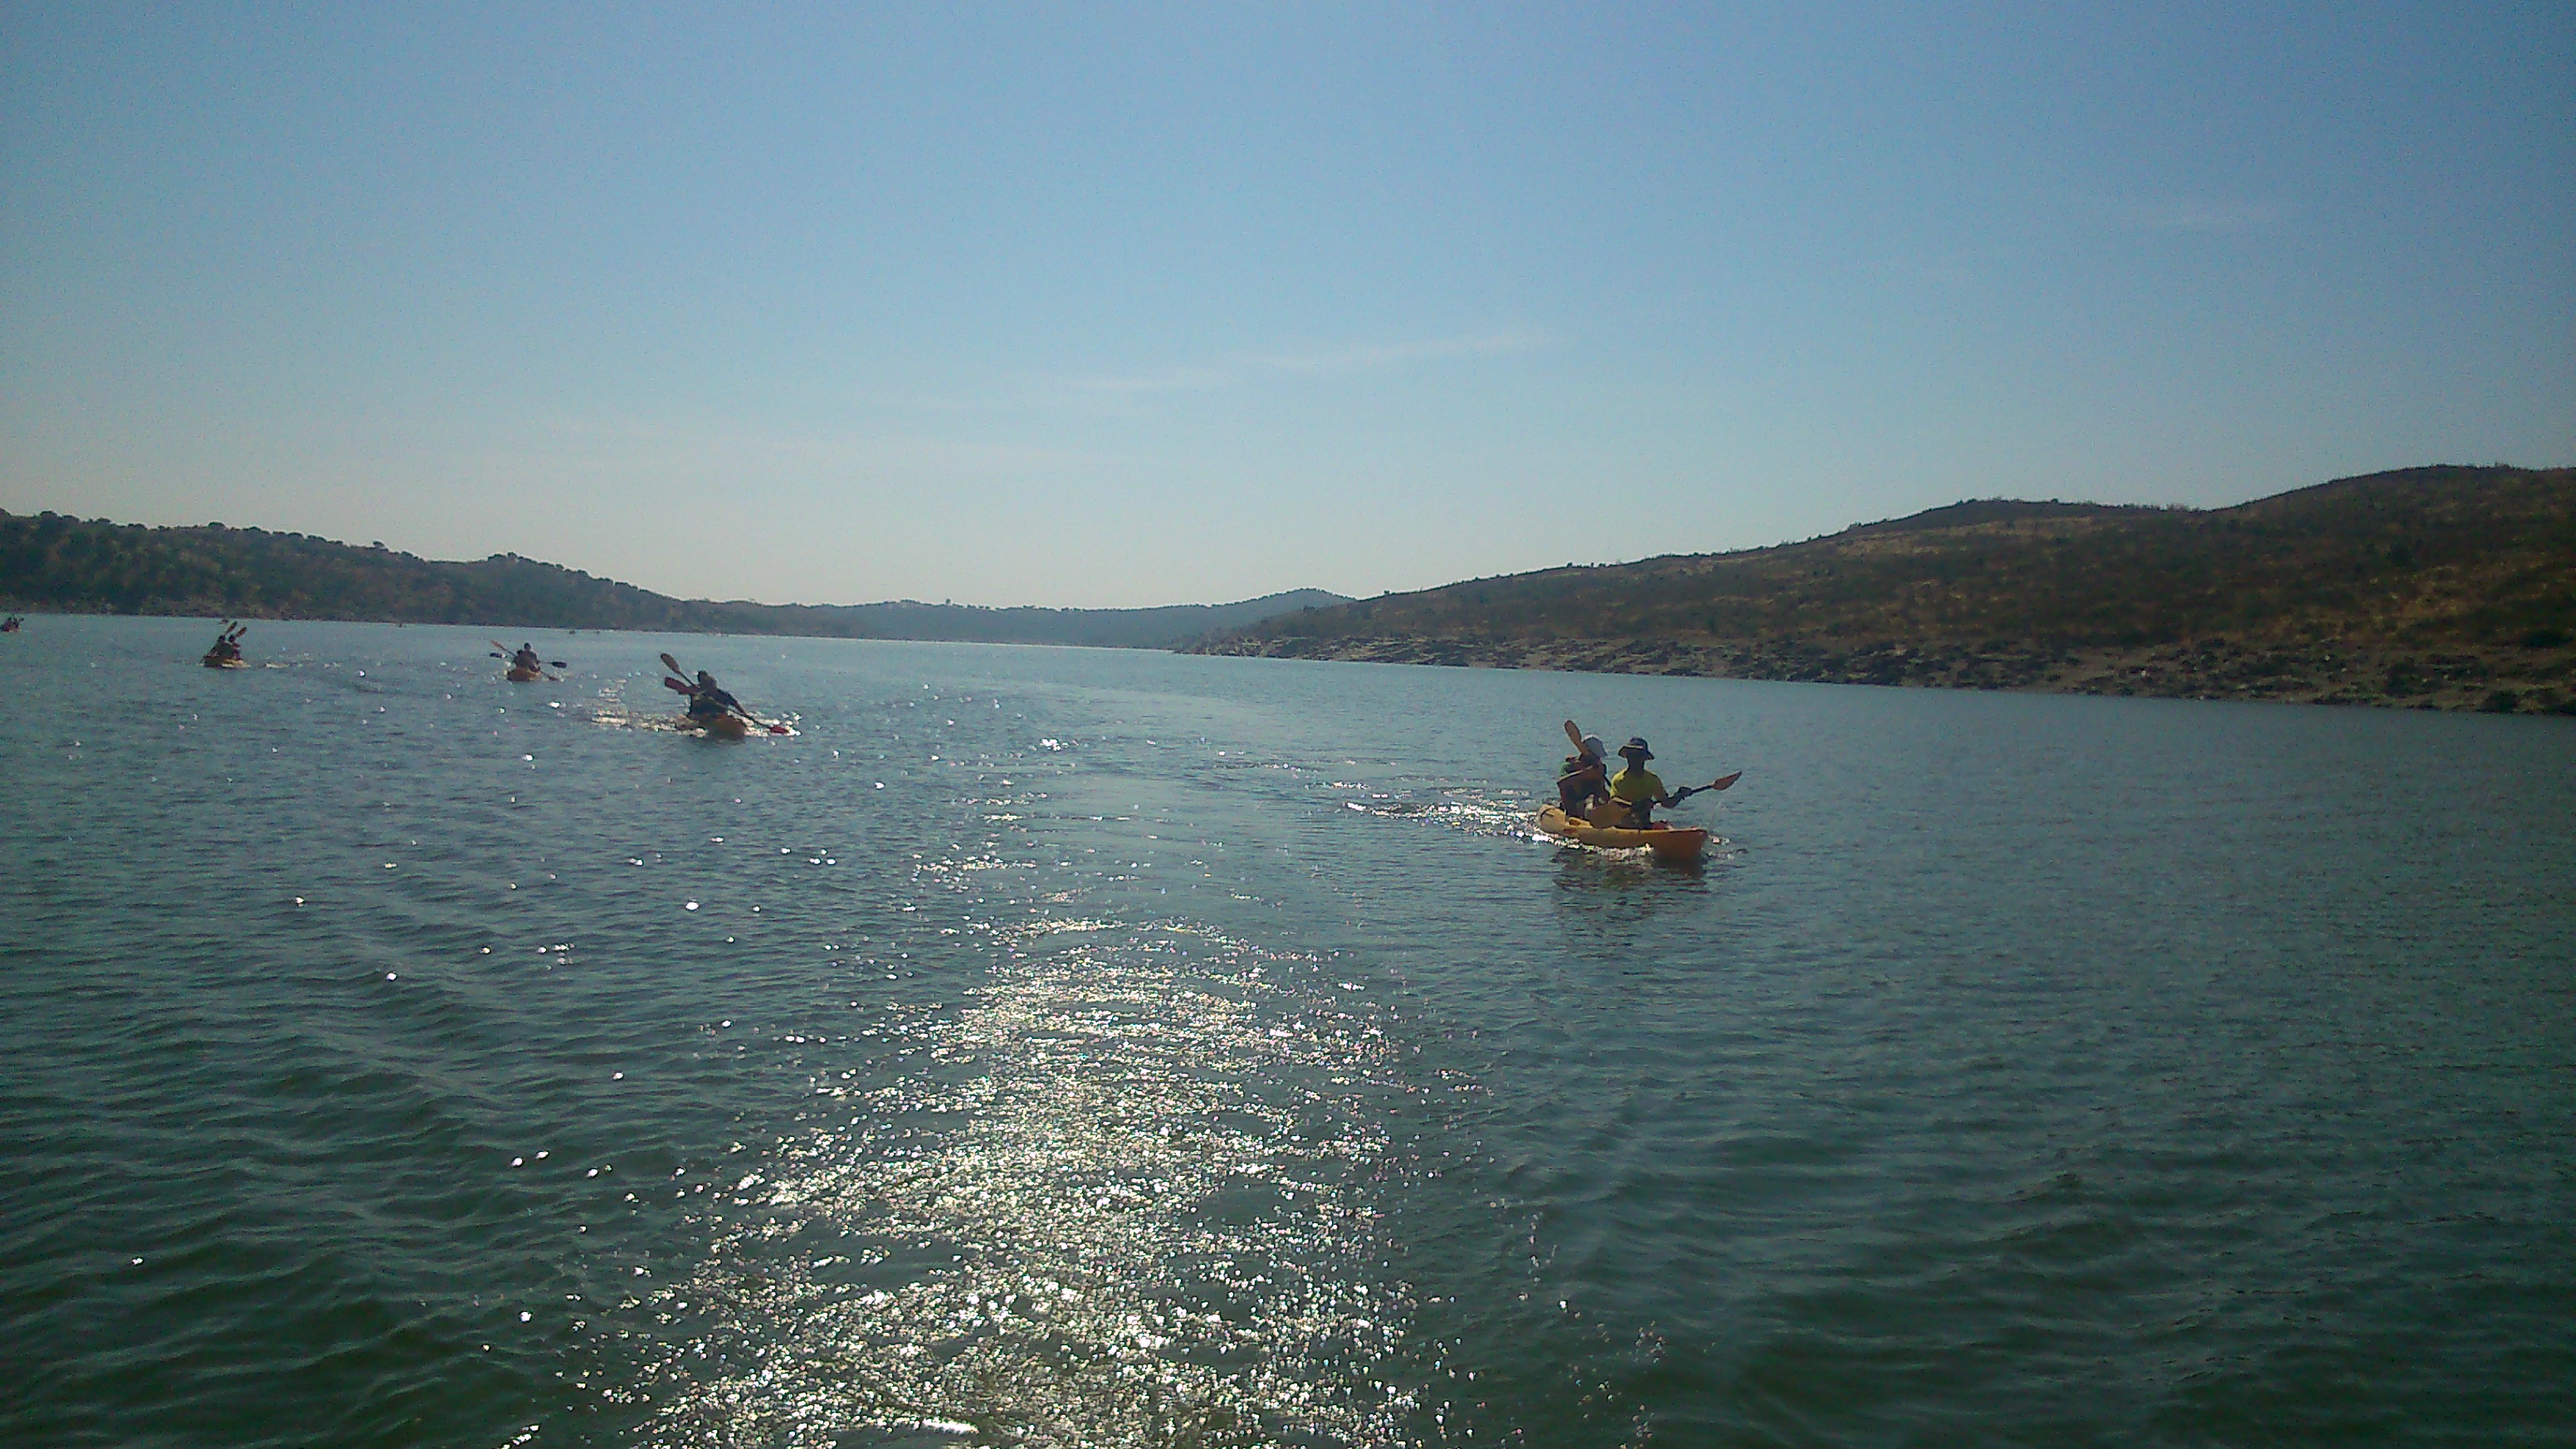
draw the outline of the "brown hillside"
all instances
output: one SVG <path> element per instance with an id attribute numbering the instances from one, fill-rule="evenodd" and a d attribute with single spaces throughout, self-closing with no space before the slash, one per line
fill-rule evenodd
<path id="1" fill-rule="evenodd" d="M 2576 610 L 2576 469 L 2431 467 L 2345 479 L 2215 511 L 1996 501 L 1967 502 L 1788 546 L 1501 577 L 1282 616 L 1202 646 L 1217 652 L 1849 682 L 2504 708 L 2568 707 Z"/>

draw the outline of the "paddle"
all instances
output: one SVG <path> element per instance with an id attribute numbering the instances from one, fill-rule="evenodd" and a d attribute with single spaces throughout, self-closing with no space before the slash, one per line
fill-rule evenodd
<path id="1" fill-rule="evenodd" d="M 1575 721 L 1568 719 L 1563 722 L 1563 728 L 1577 759 L 1587 761 L 1595 768 L 1602 768 L 1605 763 L 1597 756 L 1592 755 L 1585 743 L 1583 732 Z"/>
<path id="2" fill-rule="evenodd" d="M 735 701 L 731 708 L 747 721 L 761 727 L 771 734 L 784 735 L 791 732 L 784 724 L 773 724 L 760 719 Z M 664 652 L 658 656 L 663 664 L 674 674 L 686 679 L 688 674 L 670 653 Z M 665 685 L 691 694 L 693 698 L 696 692 L 694 686 L 665 679 Z"/>
<path id="3" fill-rule="evenodd" d="M 1628 806 L 1629 819 L 1635 819 L 1635 804 L 1648 804 L 1667 809 L 1676 807 L 1697 793 L 1723 791 L 1740 779 L 1743 772 L 1739 770 L 1716 780 L 1707 785 L 1686 787 L 1673 793 L 1660 801 L 1634 802 L 1613 802 Z M 1653 829 L 1668 828 L 1659 823 L 1650 823 L 1633 828 Z"/>
<path id="4" fill-rule="evenodd" d="M 1665 807 L 1675 806 L 1696 793 L 1723 791 L 1740 779 L 1743 772 L 1739 770 L 1703 786 L 1686 787 L 1670 796 L 1664 803 Z"/>
<path id="5" fill-rule="evenodd" d="M 489 657 L 502 660 L 513 669 L 519 668 L 515 656 L 493 651 Z M 539 669 L 534 672 L 548 682 L 561 682 L 558 677 Z M 560 661 L 553 661 L 554 667 L 567 667 Z"/>
<path id="6" fill-rule="evenodd" d="M 490 641 L 497 652 L 492 656 L 504 660 L 514 667 L 518 667 L 516 663 L 517 654 L 499 641 Z M 556 669 L 568 668 L 566 661 L 540 661 Z M 546 676 L 551 682 L 558 682 L 551 676 Z"/>

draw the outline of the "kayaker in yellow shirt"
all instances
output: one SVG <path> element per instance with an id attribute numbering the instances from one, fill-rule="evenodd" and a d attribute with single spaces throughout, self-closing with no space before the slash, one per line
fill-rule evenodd
<path id="1" fill-rule="evenodd" d="M 1726 790 L 1742 776 L 1740 771 L 1721 777 L 1707 785 L 1691 786 L 1667 794 L 1661 780 L 1644 766 L 1653 757 L 1645 739 L 1633 736 L 1618 752 L 1626 766 L 1607 781 L 1610 799 L 1627 810 L 1625 821 L 1594 820 L 1595 825 L 1622 825 L 1637 830 L 1652 826 L 1651 812 L 1655 807 L 1674 807 L 1697 793 Z"/>
<path id="2" fill-rule="evenodd" d="M 1678 804 L 1681 796 L 1668 796 L 1662 781 L 1646 767 L 1646 761 L 1654 758 L 1644 737 L 1633 737 L 1616 752 L 1625 763 L 1622 769 L 1610 777 L 1608 784 L 1610 798 L 1628 809 L 1628 828 L 1642 829 L 1650 825 L 1652 808 Z"/>
<path id="3" fill-rule="evenodd" d="M 1651 822 L 1651 811 L 1655 806 L 1671 804 L 1661 779 L 1646 768 L 1646 762 L 1654 758 L 1644 737 L 1633 737 L 1617 751 L 1624 767 L 1611 776 L 1608 785 L 1610 799 L 1627 808 L 1629 815 L 1627 823 L 1631 828 L 1643 828 Z"/>

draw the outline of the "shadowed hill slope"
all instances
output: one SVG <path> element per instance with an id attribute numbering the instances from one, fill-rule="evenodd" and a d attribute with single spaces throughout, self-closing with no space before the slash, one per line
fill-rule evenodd
<path id="1" fill-rule="evenodd" d="M 12 608 L 69 612 L 370 620 L 539 628 L 611 629 L 1169 648 L 1215 630 L 1244 626 L 1283 610 L 1341 602 L 1341 596 L 1309 589 L 1231 604 L 1131 609 L 999 609 L 906 602 L 849 606 L 781 605 L 680 599 L 507 553 L 476 562 L 441 562 L 378 547 L 362 548 L 304 535 L 222 527 L 152 528 L 50 514 L 0 516 L 0 602 Z"/>
<path id="2" fill-rule="evenodd" d="M 2432 467 L 2348 478 L 2217 511 L 1981 500 L 1774 548 L 1542 571 L 1286 614 L 1199 646 L 1212 652 L 1844 682 L 2497 708 L 2568 706 L 2576 615 L 2576 469 Z"/>

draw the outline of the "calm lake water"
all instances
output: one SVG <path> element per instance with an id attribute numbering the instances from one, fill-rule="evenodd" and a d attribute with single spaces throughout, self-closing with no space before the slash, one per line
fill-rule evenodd
<path id="1" fill-rule="evenodd" d="M 244 642 L 259 670 L 201 670 L 210 622 L 39 618 L 0 642 L 0 681 L 20 704 L 1 797 L 0 1443 L 111 1445 L 1696 1445 L 2568 1443 L 2576 1434 L 2576 721 L 1401 668 L 1004 647 L 548 634 L 561 684 L 504 685 L 485 630 L 260 623 Z M 1555 847 L 1525 829 L 1571 716 L 1613 739 L 1645 733 L 1673 785 L 1743 768 L 1741 785 L 1678 811 L 1725 837 L 1697 869 Z M 668 647 L 798 733 L 722 744 L 673 733 L 653 656 Z"/>

